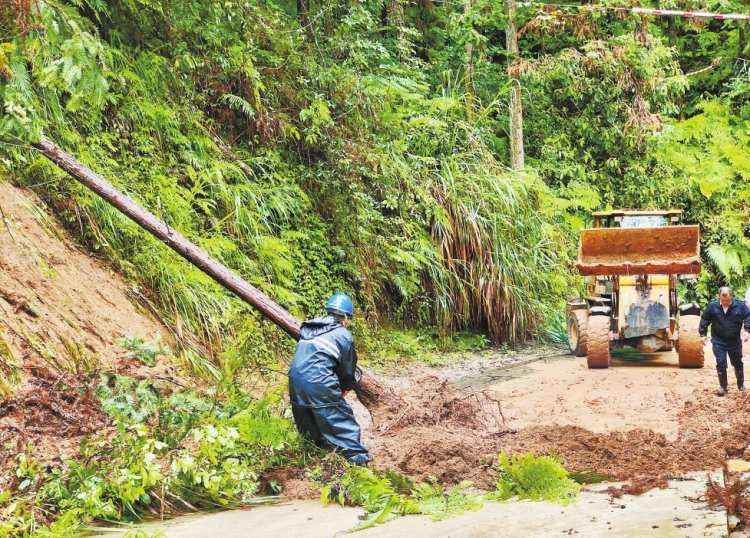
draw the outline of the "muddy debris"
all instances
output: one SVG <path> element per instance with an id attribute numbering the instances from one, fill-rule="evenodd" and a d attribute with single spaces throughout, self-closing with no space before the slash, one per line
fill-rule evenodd
<path id="1" fill-rule="evenodd" d="M 695 392 L 694 400 L 685 402 L 683 411 L 678 414 L 679 432 L 677 439 L 670 442 L 663 434 L 648 429 L 595 433 L 577 426 L 534 426 L 516 430 L 505 427 L 500 396 L 488 390 L 478 391 L 457 387 L 446 380 L 431 376 L 417 380 L 405 387 L 389 389 L 390 395 L 382 404 L 372 409 L 372 427 L 363 433 L 363 442 L 370 449 L 373 463 L 377 468 L 395 470 L 418 482 L 434 477 L 448 485 L 469 479 L 479 488 L 493 488 L 498 477 L 497 456 L 503 450 L 510 454 L 533 453 L 537 455 L 556 454 L 570 472 L 593 470 L 615 481 L 631 481 L 628 485 L 612 489 L 609 493 L 613 498 L 628 494 L 639 494 L 655 487 L 663 488 L 668 479 L 679 478 L 690 472 L 720 468 L 727 457 L 750 457 L 750 425 L 738 418 L 728 427 L 722 422 L 728 416 L 745 417 L 750 410 L 750 398 L 727 399 L 719 405 L 712 393 Z"/>
<path id="2" fill-rule="evenodd" d="M 601 493 L 609 495 L 611 499 L 618 499 L 625 495 L 640 495 L 648 491 L 656 488 L 661 489 L 666 489 L 669 485 L 668 481 L 670 477 L 664 476 L 657 477 L 641 477 L 634 480 L 630 483 L 617 486 L 610 486 L 604 490 L 594 491 L 597 493 Z M 595 490 L 586 490 L 590 492 Z"/>
<path id="3" fill-rule="evenodd" d="M 73 454 L 77 452 L 80 437 L 102 431 L 111 423 L 111 419 L 103 412 L 99 399 L 87 393 L 79 379 L 70 373 L 57 374 L 43 367 L 33 368 L 32 376 L 26 386 L 11 397 L 0 401 L 0 468 L 6 477 L 15 456 L 31 445 L 36 455 L 52 455 L 57 457 L 65 453 Z"/>

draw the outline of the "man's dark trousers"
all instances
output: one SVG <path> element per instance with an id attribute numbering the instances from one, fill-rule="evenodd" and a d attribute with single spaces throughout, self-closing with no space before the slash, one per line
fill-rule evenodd
<path id="1" fill-rule="evenodd" d="M 738 344 L 727 345 L 720 340 L 712 339 L 712 344 L 713 350 L 717 363 L 717 371 L 727 371 L 727 356 L 728 354 L 732 365 L 735 369 L 743 369 L 743 363 L 742 358 L 743 352 L 743 348 L 741 340 Z"/>

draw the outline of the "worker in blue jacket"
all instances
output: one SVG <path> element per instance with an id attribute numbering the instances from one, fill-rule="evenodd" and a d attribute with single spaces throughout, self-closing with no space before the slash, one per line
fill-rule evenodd
<path id="1" fill-rule="evenodd" d="M 357 366 L 357 358 L 352 335 L 346 328 L 354 310 L 353 301 L 344 293 L 335 293 L 326 304 L 327 316 L 306 321 L 301 325 L 300 338 L 288 373 L 291 406 L 295 423 L 299 431 L 320 447 L 326 442 L 334 446 L 352 464 L 361 465 L 369 463 L 368 450 L 360 443 L 360 429 L 351 408 L 344 398 L 347 392 L 355 388 L 361 376 L 361 372 Z"/>
<path id="2" fill-rule="evenodd" d="M 712 331 L 711 337 L 713 350 L 717 363 L 717 368 L 720 385 L 719 396 L 723 396 L 728 392 L 727 369 L 727 354 L 734 368 L 738 389 L 744 392 L 744 373 L 742 357 L 742 341 L 747 342 L 750 337 L 750 308 L 742 302 L 734 298 L 731 287 L 722 287 L 719 291 L 718 299 L 710 302 L 702 314 L 699 326 L 699 333 L 704 346 L 707 342 L 707 330 L 710 324 Z"/>

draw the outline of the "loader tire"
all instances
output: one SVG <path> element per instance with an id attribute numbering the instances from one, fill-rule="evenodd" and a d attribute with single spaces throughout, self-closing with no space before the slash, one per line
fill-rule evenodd
<path id="1" fill-rule="evenodd" d="M 588 320 L 587 363 L 589 368 L 608 368 L 610 365 L 610 342 L 609 338 L 610 326 L 610 318 L 607 316 L 590 316 Z"/>
<path id="2" fill-rule="evenodd" d="M 696 315 L 684 315 L 679 318 L 679 342 L 678 355 L 680 368 L 702 368 L 704 365 L 704 348 L 698 331 L 698 327 L 701 317 Z"/>
<path id="3" fill-rule="evenodd" d="M 568 313 L 567 320 L 567 336 L 569 348 L 572 355 L 579 357 L 586 356 L 587 352 L 588 328 L 588 312 L 585 310 L 573 310 Z"/>

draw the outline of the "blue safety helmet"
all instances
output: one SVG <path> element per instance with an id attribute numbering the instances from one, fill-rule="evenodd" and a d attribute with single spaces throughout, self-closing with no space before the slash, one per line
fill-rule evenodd
<path id="1" fill-rule="evenodd" d="M 330 297 L 325 306 L 326 311 L 332 314 L 341 316 L 344 315 L 350 318 L 353 314 L 354 308 L 351 298 L 346 294 L 339 292 Z"/>

